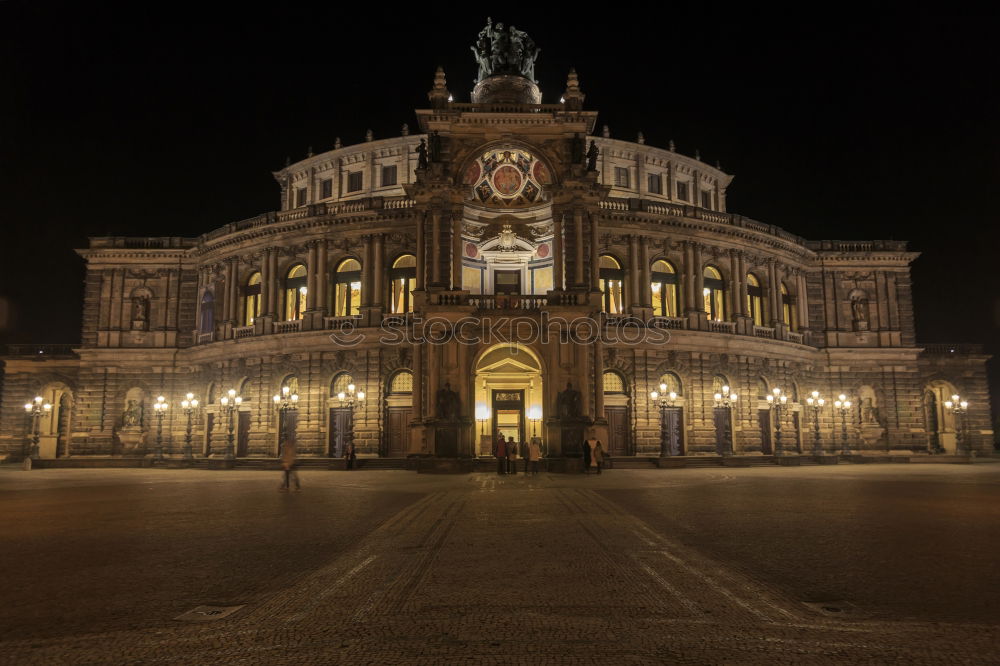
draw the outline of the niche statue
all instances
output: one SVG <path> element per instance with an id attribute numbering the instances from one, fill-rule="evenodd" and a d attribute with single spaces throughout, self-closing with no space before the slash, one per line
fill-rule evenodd
<path id="1" fill-rule="evenodd" d="M 572 388 L 571 382 L 567 382 L 567 388 L 557 395 L 556 408 L 555 412 L 560 420 L 577 420 L 581 418 L 582 412 L 582 401 L 580 392 Z"/>
<path id="2" fill-rule="evenodd" d="M 141 425 L 142 417 L 142 408 L 136 400 L 129 399 L 122 415 L 123 427 L 136 427 Z"/>
<path id="3" fill-rule="evenodd" d="M 437 392 L 436 401 L 436 416 L 442 420 L 451 421 L 455 421 L 459 420 L 460 414 L 460 399 L 457 393 L 451 390 L 450 383 L 446 382 L 443 387 Z"/>

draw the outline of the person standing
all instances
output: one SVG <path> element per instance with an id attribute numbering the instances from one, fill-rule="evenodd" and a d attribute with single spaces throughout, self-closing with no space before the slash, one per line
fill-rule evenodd
<path id="1" fill-rule="evenodd" d="M 595 468 L 597 474 L 601 474 L 604 456 L 604 452 L 602 442 L 598 439 L 592 438 L 587 441 L 590 448 L 590 464 L 591 468 Z"/>
<path id="2" fill-rule="evenodd" d="M 508 474 L 516 474 L 516 464 L 518 445 L 514 440 L 513 436 L 509 436 L 506 446 L 507 447 L 508 463 Z"/>
<path id="3" fill-rule="evenodd" d="M 296 469 L 296 444 L 293 438 L 291 441 L 284 443 L 282 450 L 282 459 L 283 479 L 282 486 L 278 489 L 286 493 L 290 488 L 291 481 L 294 479 L 295 487 L 296 492 L 301 490 L 299 478 Z"/>
<path id="4" fill-rule="evenodd" d="M 528 461 L 530 461 L 533 475 L 538 473 L 538 470 L 541 453 L 540 444 L 536 438 L 532 438 L 532 439 L 528 446 Z M 527 462 L 526 464 L 526 473 L 527 471 Z"/>
<path id="5" fill-rule="evenodd" d="M 506 443 L 502 435 L 498 433 L 497 439 L 494 444 L 494 455 L 496 456 L 498 463 L 498 475 L 506 474 L 507 462 Z"/>
<path id="6" fill-rule="evenodd" d="M 356 454 L 354 446 L 353 441 L 348 443 L 345 449 L 346 467 L 347 470 L 353 470 L 355 465 L 356 458 Z"/>
<path id="7" fill-rule="evenodd" d="M 582 448 L 584 464 L 583 463 L 584 472 L 589 474 L 590 470 L 591 460 L 591 451 L 590 444 L 591 440 L 589 436 L 583 443 Z M 592 436 L 592 432 L 587 433 Z"/>

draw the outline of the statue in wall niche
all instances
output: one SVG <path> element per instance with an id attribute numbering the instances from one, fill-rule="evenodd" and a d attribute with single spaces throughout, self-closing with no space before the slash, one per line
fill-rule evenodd
<path id="1" fill-rule="evenodd" d="M 860 411 L 860 420 L 862 425 L 880 425 L 879 413 L 878 409 L 874 404 L 873 398 L 866 397 L 861 400 Z"/>
<path id="2" fill-rule="evenodd" d="M 137 400 L 129 399 L 122 415 L 123 427 L 137 427 L 141 425 L 142 419 L 142 407 Z"/>
<path id="3" fill-rule="evenodd" d="M 599 156 L 599 150 L 596 145 L 595 141 L 592 140 L 589 148 L 587 152 L 587 171 L 597 171 L 597 160 Z"/>
<path id="4" fill-rule="evenodd" d="M 455 421 L 459 420 L 460 412 L 460 399 L 457 393 L 451 390 L 449 382 L 445 382 L 444 387 L 437 392 L 436 401 L 436 416 L 441 419 L 451 421 Z"/>
<path id="5" fill-rule="evenodd" d="M 134 329 L 145 330 L 148 328 L 149 309 L 149 299 L 144 296 L 137 296 L 132 299 L 132 326 Z"/>
<path id="6" fill-rule="evenodd" d="M 867 298 L 860 294 L 852 295 L 851 302 L 851 309 L 853 322 L 856 330 L 866 330 L 868 327 L 869 311 L 869 304 Z"/>
<path id="7" fill-rule="evenodd" d="M 582 398 L 580 392 L 574 389 L 571 382 L 567 382 L 566 389 L 557 395 L 556 406 L 556 413 L 559 418 L 565 420 L 579 419 L 582 414 Z"/>
<path id="8" fill-rule="evenodd" d="M 418 156 L 418 169 L 426 169 L 428 165 L 427 143 L 425 139 L 421 138 L 420 142 L 415 151 Z"/>

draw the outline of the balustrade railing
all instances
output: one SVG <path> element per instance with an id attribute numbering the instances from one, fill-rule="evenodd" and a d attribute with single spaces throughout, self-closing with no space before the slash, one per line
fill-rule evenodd
<path id="1" fill-rule="evenodd" d="M 274 322 L 273 329 L 275 333 L 285 333 L 302 331 L 302 322 L 301 318 L 296 320 Z"/>
<path id="2" fill-rule="evenodd" d="M 249 338 L 254 336 L 254 325 L 249 326 L 237 327 L 233 329 L 234 339 L 240 339 Z"/>
<path id="3" fill-rule="evenodd" d="M 753 325 L 753 336 L 760 338 L 775 339 L 775 329 L 771 327 Z"/>
<path id="4" fill-rule="evenodd" d="M 800 332 L 788 331 L 787 336 L 789 341 L 799 344 L 804 344 L 804 334 Z"/>
<path id="5" fill-rule="evenodd" d="M 353 316 L 345 316 L 323 317 L 323 323 L 324 329 L 331 330 L 337 330 L 352 329 L 357 327 L 360 317 L 351 315 Z"/>
<path id="6" fill-rule="evenodd" d="M 709 330 L 713 332 L 735 334 L 735 322 L 709 320 Z"/>
<path id="7" fill-rule="evenodd" d="M 686 329 L 687 325 L 687 319 L 682 317 L 674 317 L 658 316 L 653 318 L 651 322 L 652 326 L 656 328 L 678 330 Z"/>

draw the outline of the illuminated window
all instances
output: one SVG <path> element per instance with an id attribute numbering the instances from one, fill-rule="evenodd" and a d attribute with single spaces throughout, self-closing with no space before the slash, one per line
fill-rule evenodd
<path id="1" fill-rule="evenodd" d="M 666 384 L 666 390 L 663 395 L 668 395 L 672 392 L 681 395 L 683 394 L 682 387 L 679 377 L 674 372 L 667 372 L 660 377 L 659 384 Z M 655 389 L 659 391 L 659 386 Z"/>
<path id="2" fill-rule="evenodd" d="M 396 259 L 390 270 L 390 312 L 395 313 L 407 313 L 413 311 L 412 297 L 411 292 L 415 290 L 416 262 L 414 255 L 406 254 Z"/>
<path id="3" fill-rule="evenodd" d="M 706 266 L 704 270 L 703 291 L 703 305 L 705 312 L 707 312 L 710 320 L 717 321 L 721 321 L 725 320 L 725 298 L 724 300 L 725 286 L 721 274 L 717 269 L 711 266 Z"/>
<path id="4" fill-rule="evenodd" d="M 623 289 L 624 273 L 618 261 L 609 255 L 601 255 L 599 264 L 600 276 L 599 284 L 603 295 L 604 311 L 609 314 L 620 314 L 624 311 L 623 302 Z"/>
<path id="5" fill-rule="evenodd" d="M 605 371 L 603 374 L 603 389 L 605 394 L 625 394 L 625 384 L 621 375 L 613 371 Z"/>
<path id="6" fill-rule="evenodd" d="M 349 373 L 342 372 L 335 377 L 331 384 L 331 395 L 336 396 L 342 392 L 349 395 L 349 386 L 355 383 L 353 378 Z M 357 387 L 354 388 L 358 391 Z"/>
<path id="7" fill-rule="evenodd" d="M 756 326 L 764 326 L 763 290 L 758 279 L 752 274 L 747 274 L 747 312 Z"/>
<path id="8" fill-rule="evenodd" d="M 678 280 L 676 272 L 673 266 L 665 260 L 658 260 L 652 265 L 651 282 L 651 291 L 653 311 L 654 316 L 665 316 L 674 317 L 678 316 L 677 297 L 677 288 Z"/>
<path id="9" fill-rule="evenodd" d="M 253 325 L 256 318 L 260 316 L 261 276 L 260 272 L 255 272 L 251 276 L 247 284 L 244 288 L 244 317 L 243 326 L 249 326 Z"/>
<path id="10" fill-rule="evenodd" d="M 301 319 L 305 310 L 307 291 L 306 282 L 307 278 L 305 265 L 297 264 L 290 269 L 285 280 L 285 320 L 291 321 Z"/>
<path id="11" fill-rule="evenodd" d="M 730 385 L 728 380 L 725 376 L 721 375 L 714 375 L 712 382 L 712 394 L 720 393 L 724 393 L 723 387 L 729 387 Z"/>
<path id="12" fill-rule="evenodd" d="M 413 387 L 413 376 L 411 372 L 406 370 L 401 370 L 392 377 L 389 387 L 389 393 L 394 394 L 412 393 Z"/>
<path id="13" fill-rule="evenodd" d="M 786 285 L 783 282 L 780 287 L 782 307 L 782 314 L 783 322 L 793 331 L 797 330 L 798 324 L 794 304 L 794 299 L 789 293 Z"/>
<path id="14" fill-rule="evenodd" d="M 361 265 L 356 259 L 346 259 L 340 263 L 336 271 L 334 286 L 334 316 L 355 316 L 360 314 L 361 290 Z"/>

